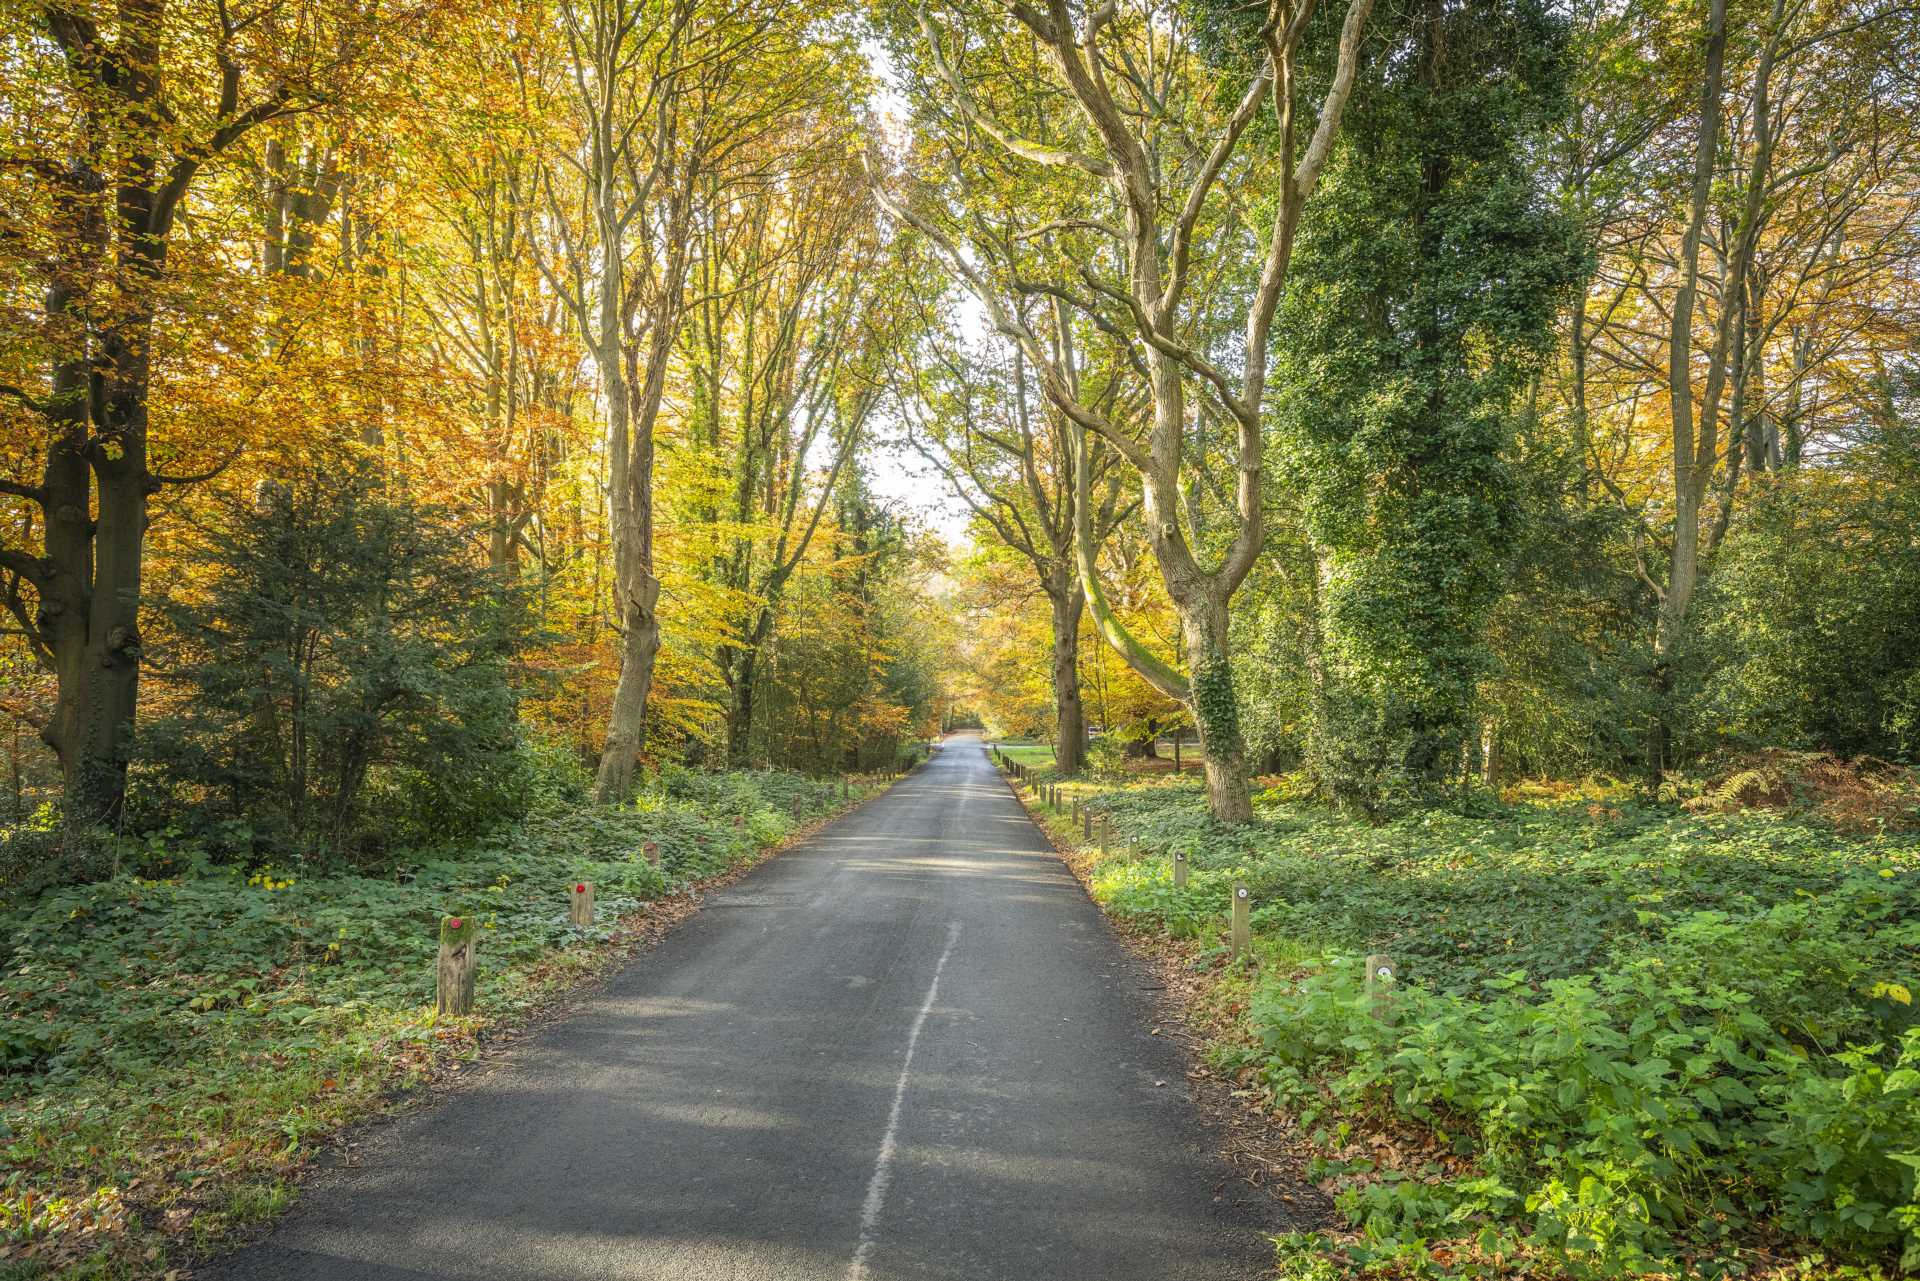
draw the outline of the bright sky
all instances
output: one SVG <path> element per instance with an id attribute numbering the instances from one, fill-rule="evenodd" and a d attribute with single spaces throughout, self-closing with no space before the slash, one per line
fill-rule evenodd
<path id="1" fill-rule="evenodd" d="M 870 444 L 864 447 L 858 461 L 864 466 L 875 496 L 916 512 L 953 547 L 966 543 L 967 510 L 936 472 L 923 459 L 888 442 L 898 438 L 898 425 L 883 405 L 880 413 L 888 419 L 877 425 L 882 429 L 869 434 Z M 868 104 L 887 129 L 892 145 L 904 150 L 908 128 L 908 104 L 898 88 L 898 74 L 885 48 L 876 40 L 869 39 L 861 46 L 880 84 Z"/>
<path id="2" fill-rule="evenodd" d="M 865 465 L 872 492 L 879 497 L 915 511 L 953 547 L 966 543 L 967 512 L 964 506 L 931 468 L 917 456 L 883 443 L 865 445 L 859 460 Z"/>

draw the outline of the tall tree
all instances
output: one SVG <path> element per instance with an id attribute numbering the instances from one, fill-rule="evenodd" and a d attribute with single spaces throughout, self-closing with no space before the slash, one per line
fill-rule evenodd
<path id="1" fill-rule="evenodd" d="M 1343 801 L 1374 809 L 1391 792 L 1430 790 L 1458 774 L 1475 720 L 1478 683 L 1492 666 L 1483 633 L 1516 535 L 1517 481 L 1508 462 L 1521 396 L 1549 354 L 1557 314 L 1587 270 L 1578 228 L 1554 207 L 1528 157 L 1565 108 L 1567 75 L 1563 24 L 1533 0 L 1432 1 L 1375 28 L 1377 51 L 1326 181 L 1326 200 L 1303 230 L 1292 287 L 1283 308 L 1285 396 L 1280 399 L 1309 527 L 1318 545 L 1321 655 L 1312 747 L 1319 784 Z"/>
<path id="2" fill-rule="evenodd" d="M 856 168 L 858 125 L 843 116 L 844 101 L 859 90 L 848 49 L 829 46 L 809 51 L 811 98 L 787 101 L 778 130 L 765 136 L 755 165 L 739 174 L 727 199 L 709 197 L 681 348 L 690 394 L 687 438 L 716 474 L 700 514 L 715 532 L 709 579 L 722 593 L 723 633 L 712 647 L 726 702 L 726 756 L 736 768 L 752 757 L 761 651 L 775 631 L 787 586 L 808 554 L 838 485 L 857 452 L 880 394 L 877 364 L 886 356 L 898 274 L 876 226 L 876 211 Z"/>
<path id="3" fill-rule="evenodd" d="M 1185 673 L 1162 661 L 1124 628 L 1103 597 L 1094 570 L 1089 467 L 1079 468 L 1079 574 L 1101 634 L 1150 682 L 1191 709 L 1206 756 L 1210 810 L 1221 821 L 1246 822 L 1253 811 L 1229 657 L 1228 606 L 1262 548 L 1264 421 L 1271 339 L 1299 221 L 1327 163 L 1357 71 L 1371 0 L 1349 0 L 1310 133 L 1301 137 L 1306 76 L 1299 59 L 1317 7 L 1313 0 L 1269 0 L 1250 45 L 1251 73 L 1226 70 L 1202 55 L 1181 6 L 1141 3 L 1079 11 L 1062 0 L 1042 6 L 1015 5 L 1016 33 L 971 5 L 915 10 L 930 81 L 921 91 L 927 117 L 957 138 L 946 145 L 965 178 L 967 138 L 994 149 L 996 163 L 1039 168 L 1072 196 L 1068 217 L 1026 228 L 1014 242 L 970 234 L 965 218 L 933 209 L 927 196 L 887 197 L 896 213 L 939 246 L 1003 333 L 1018 342 L 1049 399 L 1079 431 L 1095 434 L 1139 474 L 1147 538 L 1181 625 Z M 1113 420 L 1083 391 L 1072 343 L 1043 339 L 1016 300 L 1044 294 L 1086 325 L 1121 339 L 1150 402 L 1144 425 Z M 1189 499 L 1209 492 L 1196 434 L 1228 436 L 1234 483 L 1207 522 Z M 1205 257 L 1248 251 L 1257 264 L 1245 287 L 1210 288 L 1196 269 L 1196 243 Z M 1234 190 L 1273 192 L 1265 209 L 1249 209 L 1231 198 Z M 1015 66 L 1044 86 L 1018 95 L 1007 84 Z M 1265 115 L 1271 146 L 1249 144 L 1253 124 Z M 1038 51 L 1037 66 L 1020 66 L 1022 41 Z M 1239 342 L 1221 341 L 1228 326 L 1241 330 Z"/>
<path id="4" fill-rule="evenodd" d="M 1695 10 L 1635 12 L 1652 48 L 1682 49 L 1683 102 L 1648 117 L 1665 121 L 1648 137 L 1646 155 L 1616 151 L 1620 163 L 1644 172 L 1638 205 L 1603 238 L 1591 348 L 1583 348 L 1577 412 L 1587 429 L 1590 379 L 1611 391 L 1614 445 L 1588 430 L 1596 477 L 1639 530 L 1633 552 L 1637 575 L 1657 602 L 1651 649 L 1656 708 L 1646 763 L 1656 772 L 1674 763 L 1675 674 L 1688 649 L 1694 601 L 1752 475 L 1792 466 L 1802 454 L 1824 365 L 1849 361 L 1894 337 L 1868 307 L 1848 307 L 1846 297 L 1865 280 L 1892 281 L 1897 260 L 1911 260 L 1912 201 L 1894 193 L 1910 185 L 1914 162 L 1912 106 L 1895 69 L 1910 60 L 1912 9 L 1886 0 L 1854 0 L 1832 5 L 1776 0 L 1755 6 L 1711 0 Z"/>
<path id="5" fill-rule="evenodd" d="M 941 324 L 929 313 L 910 366 L 901 372 L 901 402 L 909 427 L 908 441 L 993 535 L 1027 564 L 1049 607 L 1055 767 L 1069 775 L 1083 770 L 1086 761 L 1087 731 L 1080 676 L 1080 632 L 1086 601 L 1076 562 L 1079 490 L 1075 467 L 1084 464 L 1093 467 L 1091 537 L 1097 548 L 1134 507 L 1124 502 L 1116 457 L 1110 449 L 1075 450 L 1073 423 L 1038 395 L 1021 349 L 994 346 L 973 354 L 940 337 Z"/>
<path id="6" fill-rule="evenodd" d="M 662 635 L 658 612 L 661 584 L 655 557 L 655 433 L 686 293 L 703 178 L 748 146 L 743 114 L 764 119 L 765 107 L 741 105 L 742 72 L 752 58 L 772 56 L 760 42 L 774 30 L 774 9 L 755 0 L 731 6 L 702 5 L 690 0 L 564 0 L 560 6 L 573 141 L 541 178 L 546 211 L 558 230 L 560 252 L 541 267 L 573 317 L 598 373 L 605 402 L 615 628 L 620 638 L 620 661 L 594 793 L 604 803 L 628 796 L 647 735 L 647 706 Z"/>
<path id="7" fill-rule="evenodd" d="M 151 498 L 163 487 L 197 478 L 160 469 L 150 439 L 152 393 L 162 361 L 155 342 L 161 329 L 193 329 L 200 290 L 214 287 L 219 215 L 193 233 L 193 269 L 178 266 L 183 218 L 208 172 L 227 162 L 245 138 L 266 122 L 338 97 L 373 25 L 354 5 L 310 2 L 239 12 L 222 3 L 128 0 L 101 17 L 92 6 L 49 4 L 10 8 L 0 27 L 6 66 L 35 80 L 45 99 L 39 111 L 6 113 L 1 160 L 10 277 L 41 294 L 36 332 L 2 386 L 10 420 L 43 442 L 38 478 L 0 478 L 0 493 L 29 505 L 26 537 L 0 547 L 0 597 L 57 679 L 57 702 L 41 733 L 61 760 L 70 822 L 112 822 L 120 813 L 139 693 L 141 661 L 140 609 Z M 212 196 L 223 216 L 243 197 L 229 184 Z M 395 23 L 382 36 L 400 46 L 407 30 Z"/>

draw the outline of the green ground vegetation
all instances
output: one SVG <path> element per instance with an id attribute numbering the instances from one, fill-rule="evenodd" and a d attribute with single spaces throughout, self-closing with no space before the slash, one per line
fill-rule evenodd
<path id="1" fill-rule="evenodd" d="M 384 875 L 212 863 L 193 844 L 156 837 L 126 847 L 119 876 L 40 892 L 0 913 L 0 1277 L 154 1275 L 288 1204 L 294 1177 L 327 1134 L 405 1098 L 410 1087 L 446 1073 L 559 990 L 608 966 L 652 902 L 751 860 L 810 820 L 842 807 L 841 784 L 770 772 L 707 775 L 672 769 L 633 805 L 609 810 L 557 806 L 458 846 L 397 852 Z M 473 1016 L 437 1021 L 432 1012 L 437 927 L 446 915 L 469 917 L 480 925 L 480 972 Z M 596 925 L 568 924 L 567 886 L 578 879 L 596 883 Z M 645 858 L 646 842 L 658 844 L 659 868 Z M 852 800 L 880 784 L 853 783 Z"/>
<path id="2" fill-rule="evenodd" d="M 1920 1017 L 1920 836 L 1889 829 L 1849 832 L 1793 810 L 1698 813 L 1603 787 L 1518 804 L 1486 798 L 1371 826 L 1295 796 L 1284 780 L 1263 794 L 1252 826 L 1215 825 L 1193 780 L 1069 784 L 1115 827 L 1116 842 L 1090 871 L 1093 894 L 1119 919 L 1199 943 L 1196 962 L 1220 974 L 1215 991 L 1236 1011 L 1238 1036 L 1216 1049 L 1224 1065 L 1301 1125 L 1350 1232 L 1285 1242 L 1284 1270 L 1301 1278 L 1370 1267 L 1413 1273 L 1727 1274 L 1781 1267 L 1910 1271 L 1920 1264 Z M 1228 963 L 1224 935 L 1232 885 L 1251 887 L 1254 959 Z M 1400 969 L 1384 1008 L 1364 991 L 1363 957 L 1386 952 Z M 1172 885 L 1173 852 L 1189 857 L 1188 886 Z"/>

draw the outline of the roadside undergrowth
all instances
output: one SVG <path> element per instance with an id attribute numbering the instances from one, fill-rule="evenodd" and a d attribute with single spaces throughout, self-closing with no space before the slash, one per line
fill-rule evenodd
<path id="1" fill-rule="evenodd" d="M 838 785 L 783 774 L 684 775 L 626 808 L 555 812 L 514 824 L 469 848 L 423 851 L 389 878 L 272 867 L 214 868 L 181 849 L 176 870 L 51 891 L 0 917 L 0 1279 L 171 1277 L 271 1220 L 291 1204 L 299 1175 L 345 1126 L 404 1107 L 457 1080 L 488 1048 L 510 1039 L 660 938 L 699 906 L 701 893 L 738 876 L 827 819 L 885 789 L 883 780 L 860 780 L 843 799 Z M 447 913 L 479 920 L 481 969 L 472 1016 L 437 1020 L 432 1010 L 437 923 Z M 569 925 L 566 886 L 577 878 L 596 882 L 596 924 Z"/>
<path id="2" fill-rule="evenodd" d="M 1816 815 L 1792 811 L 1695 814 L 1614 794 L 1426 813 L 1371 827 L 1268 789 L 1252 826 L 1217 827 L 1190 781 L 1061 779 L 1063 806 L 1079 799 L 1112 825 L 1105 853 L 1031 791 L 1024 796 L 1109 915 L 1197 977 L 1190 1001 L 1212 1063 L 1287 1127 L 1310 1156 L 1309 1176 L 1337 1205 L 1341 1227 L 1280 1240 L 1279 1274 L 1294 1281 L 1352 1277 L 1895 1277 L 1920 1267 L 1920 1026 L 1912 999 L 1920 964 L 1920 838 L 1904 832 L 1848 833 Z M 1253 894 L 1251 956 L 1229 957 L 1226 907 L 1236 882 Z M 1377 1000 L 1364 989 L 1362 958 L 1377 951 L 1392 956 L 1399 977 Z M 1187 855 L 1189 884 L 1172 885 L 1171 855 Z"/>

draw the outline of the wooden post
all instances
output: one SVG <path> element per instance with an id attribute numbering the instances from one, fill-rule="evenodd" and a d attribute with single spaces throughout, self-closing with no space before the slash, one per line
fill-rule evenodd
<path id="1" fill-rule="evenodd" d="M 1107 852 L 1111 834 L 1111 825 L 1110 820 L 1107 816 L 1103 815 L 1100 821 L 1099 846 L 1100 855 L 1104 858 Z"/>
<path id="2" fill-rule="evenodd" d="M 1083 841 L 1092 841 L 1092 813 L 1090 807 L 1083 807 L 1081 814 Z"/>
<path id="3" fill-rule="evenodd" d="M 1250 898 L 1248 889 L 1244 883 L 1236 883 L 1233 892 L 1231 926 L 1231 945 L 1233 957 L 1237 959 L 1250 949 Z"/>
<path id="4" fill-rule="evenodd" d="M 1176 773 L 1180 772 L 1182 768 L 1181 757 L 1182 740 L 1184 736 L 1182 731 L 1176 731 L 1174 746 L 1174 761 Z"/>
<path id="5" fill-rule="evenodd" d="M 570 923 L 576 926 L 592 926 L 594 915 L 594 883 L 581 881 L 573 884 L 569 891 L 569 905 Z"/>
<path id="6" fill-rule="evenodd" d="M 802 803 L 800 798 L 796 796 L 790 800 L 790 810 L 791 816 L 797 818 L 801 816 L 802 810 Z"/>
<path id="7" fill-rule="evenodd" d="M 743 816 L 737 814 L 733 816 L 732 825 L 737 829 L 744 826 L 744 820 Z"/>
<path id="8" fill-rule="evenodd" d="M 1187 856 L 1184 851 L 1175 851 L 1173 855 L 1173 883 L 1176 889 L 1183 888 L 1187 885 L 1188 869 Z"/>
<path id="9" fill-rule="evenodd" d="M 661 860 L 658 843 L 654 841 L 646 841 L 643 847 L 643 854 L 647 861 L 656 869 L 660 868 Z"/>
<path id="10" fill-rule="evenodd" d="M 464 1016 L 471 1012 L 474 999 L 477 958 L 478 922 L 471 917 L 443 916 L 440 928 L 436 975 L 436 1012 L 440 1015 Z"/>
<path id="11" fill-rule="evenodd" d="M 1366 957 L 1365 990 L 1370 1000 L 1371 1012 L 1375 1018 L 1385 1019 L 1389 1016 L 1391 1004 L 1391 994 L 1397 980 L 1397 970 L 1389 956 L 1385 954 L 1371 954 Z"/>
<path id="12" fill-rule="evenodd" d="M 1082 809 L 1080 801 L 1076 797 L 1071 804 L 1071 821 L 1075 823 L 1079 823 Z"/>

